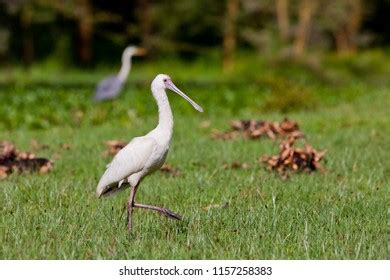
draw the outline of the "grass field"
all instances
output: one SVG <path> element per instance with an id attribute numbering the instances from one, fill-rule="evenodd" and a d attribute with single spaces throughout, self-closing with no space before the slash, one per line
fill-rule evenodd
<path id="1" fill-rule="evenodd" d="M 349 78 L 332 83 L 304 69 L 280 67 L 268 72 L 264 64 L 257 74 L 219 77 L 216 66 L 195 78 L 190 74 L 201 73 L 203 63 L 188 67 L 189 74 L 185 76 L 186 64 L 163 68 L 161 72 L 168 72 L 178 86 L 206 109 L 202 115 L 173 93 L 169 93 L 175 119 L 174 137 L 167 162 L 180 169 L 181 176 L 175 177 L 157 172 L 143 181 L 137 196 L 139 202 L 165 206 L 183 215 L 183 222 L 172 221 L 152 212 L 136 209 L 134 213 L 134 233 L 127 236 L 125 208 L 128 192 L 101 201 L 94 196 L 98 180 L 110 158 L 103 156 L 105 139 L 130 139 L 150 131 L 156 124 L 157 110 L 149 90 L 149 82 L 156 72 L 150 65 L 144 67 L 132 78 L 122 96 L 116 101 L 94 105 L 90 101 L 94 81 L 101 73 L 86 75 L 77 82 L 70 78 L 59 85 L 61 78 L 48 74 L 53 79 L 44 84 L 38 77 L 18 83 L 3 83 L 0 88 L 0 139 L 13 141 L 21 150 L 32 150 L 32 139 L 49 147 L 35 152 L 55 160 L 55 169 L 47 175 L 28 174 L 11 176 L 0 182 L 0 259 L 277 259 L 389 259 L 390 136 L 390 89 L 386 79 L 372 79 L 372 72 L 363 81 L 357 73 L 350 74 L 349 68 L 334 75 Z M 285 116 L 298 121 L 309 142 L 316 148 L 327 150 L 325 166 L 328 172 L 322 173 L 293 175 L 287 181 L 266 170 L 257 161 L 260 155 L 277 153 L 279 143 L 268 139 L 253 141 L 241 139 L 223 142 L 210 139 L 211 129 L 227 129 L 230 119 L 247 118 L 280 120 Z M 251 167 L 246 170 L 225 170 L 222 164 L 234 161 L 247 162 Z M 70 144 L 70 150 L 60 148 L 62 144 Z M 241 73 L 250 73 L 243 65 Z M 210 127 L 204 127 L 204 122 L 210 122 Z"/>

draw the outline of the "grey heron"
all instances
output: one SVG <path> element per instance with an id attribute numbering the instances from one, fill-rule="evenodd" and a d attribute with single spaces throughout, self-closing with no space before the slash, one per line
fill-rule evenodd
<path id="1" fill-rule="evenodd" d="M 120 93 L 126 80 L 131 68 L 131 58 L 134 56 L 140 56 L 145 54 L 145 50 L 143 48 L 139 48 L 134 46 L 129 46 L 123 51 L 122 58 L 122 65 L 120 70 L 117 75 L 110 76 L 101 81 L 97 86 L 94 97 L 94 101 L 101 101 L 116 98 Z"/>

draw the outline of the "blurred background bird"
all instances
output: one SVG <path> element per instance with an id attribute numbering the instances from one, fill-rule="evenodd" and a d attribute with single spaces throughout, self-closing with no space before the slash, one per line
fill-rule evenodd
<path id="1" fill-rule="evenodd" d="M 122 65 L 120 70 L 117 75 L 110 76 L 101 81 L 97 86 L 94 97 L 94 101 L 102 101 L 116 98 L 120 93 L 131 69 L 131 60 L 133 56 L 140 56 L 145 55 L 146 52 L 145 49 L 134 46 L 129 46 L 123 51 L 122 58 Z"/>

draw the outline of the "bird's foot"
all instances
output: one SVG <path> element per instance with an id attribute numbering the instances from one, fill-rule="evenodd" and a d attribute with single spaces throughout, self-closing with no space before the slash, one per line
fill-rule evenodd
<path id="1" fill-rule="evenodd" d="M 182 220 L 182 217 L 179 215 L 175 213 L 169 209 L 165 208 L 161 208 L 161 209 L 160 213 L 164 215 L 168 218 L 178 220 Z"/>
<path id="2" fill-rule="evenodd" d="M 169 209 L 156 206 L 135 203 L 134 202 L 133 207 L 137 208 L 141 208 L 158 211 L 158 212 L 162 214 L 168 218 L 178 220 L 182 220 L 182 217 Z"/>

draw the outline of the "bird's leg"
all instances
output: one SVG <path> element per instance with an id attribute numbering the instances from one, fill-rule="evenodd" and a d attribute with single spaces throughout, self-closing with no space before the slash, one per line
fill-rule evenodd
<path id="1" fill-rule="evenodd" d="M 127 224 L 129 233 L 131 233 L 132 229 L 132 217 L 134 202 L 135 195 L 137 191 L 138 187 L 138 183 L 136 186 L 132 187 L 131 188 L 129 199 L 127 205 L 127 213 L 128 211 L 127 220 Z"/>
<path id="2" fill-rule="evenodd" d="M 169 209 L 156 206 L 148 205 L 137 203 L 133 203 L 133 207 L 138 208 L 148 209 L 157 211 L 169 218 L 177 220 L 181 220 L 182 218 L 181 216 L 175 213 Z"/>

